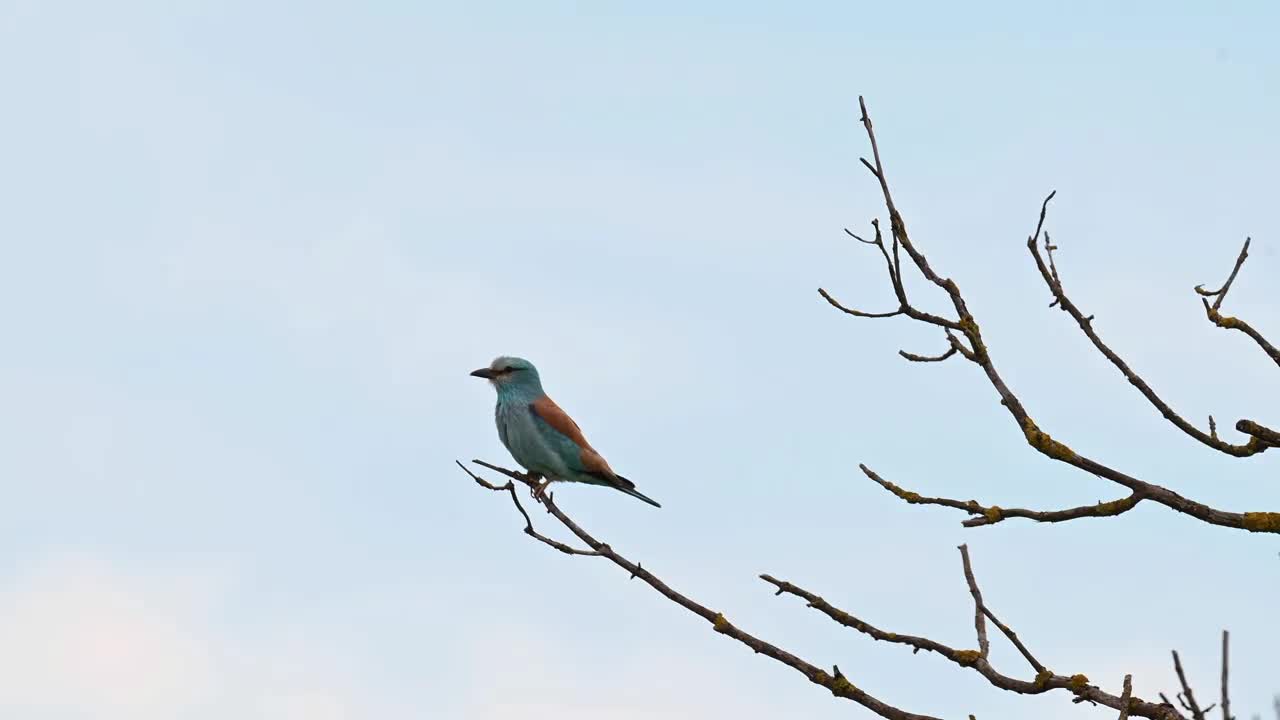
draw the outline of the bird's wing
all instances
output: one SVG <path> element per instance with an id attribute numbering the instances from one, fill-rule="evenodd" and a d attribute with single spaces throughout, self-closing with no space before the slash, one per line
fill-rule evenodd
<path id="1" fill-rule="evenodd" d="M 569 439 L 579 450 L 579 460 L 585 473 L 600 474 L 612 479 L 616 476 L 603 457 L 588 443 L 579 427 L 566 412 L 557 405 L 549 396 L 544 395 L 533 402 L 529 406 L 534 415 L 550 426 L 554 430 Z"/>

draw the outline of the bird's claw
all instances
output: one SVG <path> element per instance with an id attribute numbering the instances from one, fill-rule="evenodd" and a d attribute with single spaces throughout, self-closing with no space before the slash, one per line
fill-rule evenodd
<path id="1" fill-rule="evenodd" d="M 531 495 L 537 502 L 542 502 L 542 498 L 546 490 L 550 483 L 545 481 L 542 475 L 535 474 L 531 474 L 530 478 L 531 482 Z"/>

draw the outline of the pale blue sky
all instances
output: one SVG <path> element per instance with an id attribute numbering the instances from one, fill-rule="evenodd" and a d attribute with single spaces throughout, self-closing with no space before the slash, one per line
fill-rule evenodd
<path id="1" fill-rule="evenodd" d="M 76 3 L 0 0 L 0 194 L 0 399 L 0 715 L 26 720 L 428 718 L 471 720 L 872 717 L 724 638 L 603 561 L 564 557 L 524 538 L 509 502 L 476 489 L 452 464 L 454 457 L 509 462 L 492 426 L 492 390 L 465 373 L 499 354 L 525 355 L 611 463 L 664 505 L 661 511 L 594 488 L 565 488 L 557 497 L 588 529 L 737 623 L 824 666 L 836 663 L 867 692 L 913 711 L 951 717 L 1109 718 L 1060 694 L 1013 698 L 950 664 L 843 632 L 754 579 L 760 571 L 795 580 L 883 628 L 971 646 L 972 614 L 954 546 L 968 541 L 987 600 L 1051 666 L 1116 688 L 1127 671 L 1145 696 L 1173 689 L 1168 648 L 1179 647 L 1204 696 L 1214 695 L 1219 629 L 1234 631 L 1234 710 L 1264 711 L 1274 690 L 1280 543 L 1143 507 L 1118 520 L 963 529 L 952 511 L 905 506 L 862 478 L 858 461 L 917 491 L 1046 508 L 1120 497 L 1118 488 L 1047 463 L 1025 445 L 973 365 L 908 366 L 895 351 L 937 352 L 941 336 L 901 321 L 849 321 L 816 297 L 819 284 L 865 310 L 892 307 L 878 258 L 842 235 L 882 213 L 855 107 L 867 96 L 898 201 L 919 244 L 964 290 L 1005 376 L 1047 432 L 1121 468 L 1227 510 L 1280 510 L 1276 457 L 1219 457 L 1168 427 L 1049 302 L 1023 244 L 1045 192 L 1059 190 L 1049 221 L 1066 286 L 1109 341 L 1190 419 L 1280 421 L 1277 370 L 1250 342 L 1206 324 L 1191 286 L 1222 281 L 1246 233 L 1255 245 L 1227 308 L 1280 336 L 1280 224 L 1274 216 L 1280 100 L 1275 3 L 1231 3 L 1212 15 L 1182 3 L 973 4 L 686 3 Z M 995 642 L 1004 670 L 1029 677 L 1011 648 Z"/>

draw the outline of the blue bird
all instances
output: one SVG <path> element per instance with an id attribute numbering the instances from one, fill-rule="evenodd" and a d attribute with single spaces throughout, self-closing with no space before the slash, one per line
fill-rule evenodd
<path id="1" fill-rule="evenodd" d="M 535 476 L 537 480 L 577 482 L 611 487 L 641 500 L 655 507 L 661 507 L 658 503 L 636 490 L 633 482 L 614 472 L 606 461 L 586 440 L 577 424 L 544 392 L 537 369 L 526 359 L 503 356 L 495 359 L 489 367 L 472 371 L 471 375 L 489 380 L 497 392 L 495 419 L 500 439 L 516 461 Z M 547 485 L 539 484 L 535 494 L 540 496 Z"/>

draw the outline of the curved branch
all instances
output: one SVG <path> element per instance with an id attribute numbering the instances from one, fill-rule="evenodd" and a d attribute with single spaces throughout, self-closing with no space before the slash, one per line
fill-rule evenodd
<path id="1" fill-rule="evenodd" d="M 899 246 L 904 248 L 921 274 L 948 294 L 958 319 L 936 318 L 944 322 L 923 321 L 963 333 L 970 347 L 961 354 L 981 368 L 1029 445 L 1045 456 L 1128 488 L 1137 500 L 1149 500 L 1210 524 L 1256 532 L 1280 533 L 1280 512 L 1248 512 L 1242 513 L 1223 511 L 1185 497 L 1165 487 L 1143 481 L 1078 453 L 1040 429 L 1020 400 L 1010 389 L 998 371 L 983 339 L 979 324 L 969 310 L 958 286 L 952 279 L 939 276 L 910 239 L 903 220 L 893 200 L 886 178 L 878 146 L 864 100 L 859 98 L 862 118 L 875 158 L 874 165 L 864 160 L 879 182 L 886 207 L 890 213 L 895 255 Z M 1042 231 L 1048 202 L 1055 195 L 1051 193 L 1043 202 L 1036 230 L 1028 242 L 1034 247 Z M 1070 511 L 1078 516 L 1119 513 L 1087 513 L 1082 507 Z M 896 273 L 895 292 L 901 285 L 900 271 Z M 904 306 L 904 314 L 915 319 L 919 318 Z M 1051 278 L 1057 271 L 1051 265 L 1049 273 Z M 1024 511 L 1023 516 L 1031 517 L 1030 511 Z"/>
<path id="2" fill-rule="evenodd" d="M 856 687 L 836 667 L 829 673 L 789 652 L 745 632 L 728 621 L 723 614 L 712 610 L 673 589 L 654 574 L 616 552 L 609 545 L 598 540 L 583 529 L 556 505 L 550 492 L 541 495 L 541 501 L 548 512 L 592 550 L 592 554 L 603 557 L 628 572 L 632 578 L 638 578 L 669 600 L 707 621 L 716 632 L 731 638 L 758 653 L 777 661 L 801 673 L 811 682 L 827 689 L 835 696 L 851 700 L 888 720 L 941 720 L 933 717 L 907 712 L 883 702 Z M 476 464 L 533 488 L 534 484 L 530 476 L 478 460 L 472 460 Z M 514 498 L 514 485 L 500 486 L 484 481 L 458 462 L 459 466 L 479 484 L 491 490 L 504 490 L 511 486 Z"/>
<path id="3" fill-rule="evenodd" d="M 1130 696 L 1116 696 L 1090 684 L 1087 676 L 1080 674 L 1068 676 L 1055 674 L 1036 661 L 1007 626 L 995 620 L 994 616 L 983 603 L 967 561 L 967 547 L 960 547 L 965 562 L 967 580 L 982 615 L 993 619 L 1037 670 L 1034 680 L 1023 680 L 1006 675 L 997 670 L 981 650 L 957 649 L 929 638 L 885 631 L 833 605 L 820 596 L 790 582 L 762 574 L 761 579 L 775 587 L 777 595 L 788 594 L 804 599 L 809 607 L 822 613 L 837 623 L 880 641 L 910 646 L 914 652 L 925 651 L 936 653 L 962 667 L 971 668 L 995 687 L 1020 694 L 1035 695 L 1058 689 L 1070 691 L 1075 702 L 1092 702 L 1116 709 L 1127 709 L 1130 715 L 1161 720 L 1181 720 L 1182 716 L 1169 704 L 1154 703 Z M 979 639 L 980 643 L 985 632 L 980 630 Z"/>
<path id="4" fill-rule="evenodd" d="M 909 302 L 902 280 L 899 251 L 900 246 L 898 236 L 894 233 L 892 257 L 885 246 L 878 219 L 871 222 L 875 231 L 874 240 L 868 241 L 845 228 L 845 233 L 861 243 L 877 247 L 885 259 L 890 282 L 899 303 L 899 310 L 882 313 L 868 313 L 848 308 L 838 302 L 823 288 L 818 289 L 819 293 L 829 304 L 847 314 L 863 317 L 878 318 L 892 317 L 898 315 L 905 315 L 913 319 L 950 330 L 959 330 L 959 326 L 956 322 L 918 309 Z"/>
<path id="5" fill-rule="evenodd" d="M 1054 304 L 1070 315 L 1093 345 L 1161 414 L 1164 418 L 1186 434 L 1209 447 L 1234 457 L 1247 457 L 1262 453 L 1272 445 L 1254 436 L 1245 444 L 1233 444 L 1219 439 L 1214 432 L 1206 433 L 1187 421 L 1175 411 L 1116 353 L 1103 341 L 1093 327 L 1093 315 L 1086 316 L 1066 294 L 1057 271 L 1053 256 L 1056 246 L 1051 244 L 1046 233 L 1043 244 L 1048 263 L 1041 255 L 1034 236 L 1028 239 L 1027 246 L 1035 260 L 1039 273 L 1054 297 Z M 1043 224 L 1045 211 L 1043 206 L 1039 223 Z M 1225 295 L 1224 287 L 1219 298 Z"/>
<path id="6" fill-rule="evenodd" d="M 1201 297 L 1208 319 L 1220 328 L 1240 330 L 1254 340 L 1259 346 L 1276 364 L 1280 366 L 1280 349 L 1270 343 L 1257 330 L 1239 318 L 1221 315 L 1219 310 L 1241 267 L 1247 258 L 1251 239 L 1247 238 L 1227 280 L 1218 291 L 1205 291 L 1202 285 L 1195 286 L 1195 290 Z M 1207 297 L 1216 297 L 1211 306 Z"/>
<path id="7" fill-rule="evenodd" d="M 819 293 L 827 302 L 837 309 L 847 314 L 858 317 L 871 318 L 886 318 L 901 315 L 903 311 L 901 309 L 889 312 L 883 312 L 875 313 L 856 310 L 845 306 L 835 299 L 826 291 L 820 288 Z"/>
<path id="8" fill-rule="evenodd" d="M 1024 518 L 1047 523 L 1060 522 L 1090 517 L 1107 517 L 1121 514 L 1130 510 L 1144 498 L 1136 493 L 1116 500 L 1061 510 L 1043 511 L 980 504 L 975 500 L 962 501 L 948 498 L 923 496 L 903 488 L 883 478 L 865 465 L 859 465 L 860 469 L 872 480 L 901 499 L 911 504 L 937 505 L 962 510 L 975 516 L 961 523 L 968 528 L 994 524 L 1010 518 Z"/>
<path id="9" fill-rule="evenodd" d="M 904 350 L 899 350 L 899 355 L 908 361 L 922 363 L 934 363 L 944 361 L 952 356 L 957 352 L 958 346 L 953 345 L 944 352 L 938 355 L 932 356 L 927 356 L 910 353 Z"/>
<path id="10" fill-rule="evenodd" d="M 500 492 L 508 491 L 516 508 L 522 516 L 525 522 L 524 533 L 565 554 L 581 556 L 599 556 L 599 552 L 587 550 L 581 550 L 547 537 L 537 532 L 534 528 L 530 517 L 521 504 L 516 493 L 512 480 L 501 486 L 490 483 L 475 474 L 459 461 L 454 462 L 478 484 L 487 489 Z M 535 486 L 529 481 L 520 477 L 522 482 L 526 482 L 532 490 Z"/>

